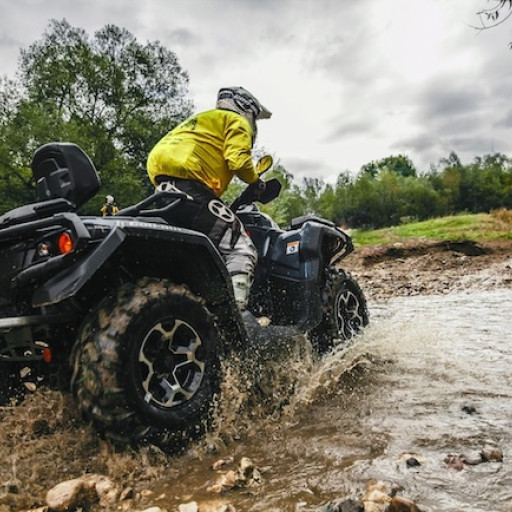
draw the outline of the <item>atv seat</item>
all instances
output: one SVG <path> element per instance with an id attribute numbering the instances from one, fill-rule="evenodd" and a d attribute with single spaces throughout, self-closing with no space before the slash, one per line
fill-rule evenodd
<path id="1" fill-rule="evenodd" d="M 37 197 L 39 201 L 44 201 L 61 198 L 70 202 L 77 209 L 96 194 L 100 188 L 101 182 L 93 163 L 83 150 L 78 146 L 72 143 L 62 143 L 54 142 L 43 145 L 35 152 L 31 166 L 36 185 Z"/>

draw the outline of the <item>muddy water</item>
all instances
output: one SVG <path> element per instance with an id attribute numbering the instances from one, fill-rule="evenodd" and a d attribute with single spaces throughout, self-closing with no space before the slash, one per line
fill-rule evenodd
<path id="1" fill-rule="evenodd" d="M 298 338 L 286 354 L 269 354 L 265 364 L 247 371 L 247 362 L 225 361 L 226 378 L 213 432 L 181 456 L 170 458 L 147 447 L 136 452 L 117 452 L 81 421 L 69 393 L 42 389 L 16 407 L 0 408 L 0 511 L 19 511 L 44 505 L 46 491 L 59 482 L 88 472 L 109 475 L 121 488 L 131 487 L 143 496 L 131 509 L 141 510 L 154 505 L 176 512 L 180 504 L 197 501 L 201 512 L 219 510 L 218 504 L 232 504 L 238 512 L 315 512 L 337 499 L 361 499 L 369 480 L 381 479 L 400 487 L 399 494 L 415 501 L 423 512 L 512 512 L 512 331 L 512 289 L 499 279 L 500 272 L 464 280 L 458 293 L 400 298 L 370 303 L 371 325 L 353 344 L 319 360 L 314 356 L 306 339 Z M 234 459 L 223 470 L 235 469 L 242 457 L 249 457 L 262 473 L 262 484 L 233 490 L 221 495 L 208 491 L 221 475 L 211 467 L 218 459 Z M 493 441 L 503 450 L 504 460 L 463 467 L 460 471 L 447 466 L 443 459 L 452 452 L 476 459 L 487 441 Z M 422 465 L 409 468 L 405 461 L 413 455 Z M 90 512 L 104 511 L 96 505 Z"/>
<path id="2" fill-rule="evenodd" d="M 414 500 L 423 511 L 456 512 L 510 512 L 512 508 L 512 464 L 511 460 L 512 416 L 512 289 L 498 289 L 483 292 L 469 291 L 441 296 L 397 298 L 384 303 L 370 305 L 372 325 L 354 344 L 319 361 L 311 354 L 306 340 L 297 339 L 295 348 L 283 358 L 274 357 L 258 377 L 261 387 L 260 403 L 251 396 L 254 382 L 232 363 L 224 391 L 225 405 L 219 412 L 217 428 L 207 439 L 178 459 L 169 462 L 166 474 L 155 483 L 153 503 L 174 511 L 179 504 L 195 501 L 200 505 L 214 501 L 233 504 L 239 511 L 313 511 L 338 498 L 362 498 L 365 486 L 372 478 L 384 480 L 401 487 L 399 494 Z M 243 456 L 248 457 L 260 468 L 263 476 L 261 485 L 217 495 L 207 491 L 219 476 L 210 466 L 218 459 L 232 457 L 235 465 Z M 489 462 L 454 470 L 443 462 L 447 454 L 456 453 L 476 458 L 487 441 L 494 441 L 504 452 L 504 462 Z M 405 461 L 413 455 L 421 466 L 408 467 Z"/>

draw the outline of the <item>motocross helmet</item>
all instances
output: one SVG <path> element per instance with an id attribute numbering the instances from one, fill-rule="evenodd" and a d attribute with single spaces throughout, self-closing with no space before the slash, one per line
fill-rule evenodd
<path id="1" fill-rule="evenodd" d="M 248 91 L 241 87 L 226 87 L 220 89 L 218 93 L 216 108 L 220 109 L 233 111 L 241 115 L 249 121 L 253 131 L 253 144 L 257 134 L 256 120 L 263 119 L 267 119 L 271 117 L 271 112 L 266 108 Z"/>
<path id="2" fill-rule="evenodd" d="M 106 203 L 109 204 L 114 204 L 115 199 L 114 198 L 112 195 L 107 195 L 105 198 Z"/>

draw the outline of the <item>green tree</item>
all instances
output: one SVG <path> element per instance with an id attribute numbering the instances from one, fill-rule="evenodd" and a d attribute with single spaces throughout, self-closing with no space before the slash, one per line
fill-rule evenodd
<path id="1" fill-rule="evenodd" d="M 440 207 L 440 211 L 444 214 L 451 214 L 456 213 L 464 209 L 462 203 L 462 184 L 465 179 L 465 175 L 466 171 L 457 154 L 452 151 L 447 158 L 441 159 L 438 165 L 433 168 L 428 176 L 428 179 L 434 189 L 438 192 Z"/>
<path id="2" fill-rule="evenodd" d="M 502 154 L 498 153 L 475 158 L 473 163 L 467 166 L 467 177 L 465 193 L 465 197 L 466 201 L 463 209 L 472 212 L 489 212 L 492 208 L 507 207 L 511 204 L 510 190 L 512 174 L 511 173 L 511 161 Z"/>
<path id="3" fill-rule="evenodd" d="M 379 160 L 371 162 L 362 166 L 361 172 L 375 178 L 383 171 L 385 170 L 394 172 L 399 175 L 404 177 L 417 175 L 417 171 L 411 160 L 407 156 L 399 154 L 401 155 L 389 156 Z"/>
<path id="4" fill-rule="evenodd" d="M 3 129 L 0 139 L 0 175 L 8 174 L 15 167 L 18 175 L 26 177 L 26 170 L 36 147 L 53 140 L 76 142 L 87 152 L 99 171 L 103 184 L 103 192 L 115 195 L 121 206 L 135 202 L 148 194 L 151 188 L 146 175 L 145 164 L 148 152 L 159 138 L 192 113 L 192 103 L 187 99 L 188 87 L 188 75 L 181 67 L 175 54 L 165 48 L 158 42 L 139 43 L 131 33 L 114 25 L 107 25 L 91 37 L 82 29 L 73 27 L 65 20 L 51 20 L 42 38 L 21 52 L 20 68 L 15 81 L 3 81 L 0 93 L 0 122 Z M 33 185 L 25 179 L 14 183 L 11 178 L 11 196 L 19 198 L 18 203 L 24 200 L 27 192 Z M 102 197 L 97 197 L 88 208 L 97 213 Z"/>
<path id="5" fill-rule="evenodd" d="M 447 159 L 442 159 L 437 167 L 427 177 L 438 194 L 441 207 L 439 211 L 443 214 L 449 214 L 463 211 L 474 212 L 487 212 L 494 208 L 504 207 L 509 208 L 512 204 L 512 161 L 503 154 L 498 153 L 476 157 L 470 165 L 463 165 L 453 151 Z"/>
<path id="6" fill-rule="evenodd" d="M 265 180 L 278 179 L 282 187 L 279 197 L 274 201 L 262 206 L 262 212 L 269 214 L 277 224 L 283 227 L 289 225 L 292 219 L 300 216 L 304 214 L 306 206 L 306 202 L 298 185 L 294 183 L 292 174 L 286 170 L 283 166 L 278 163 L 269 173 L 265 175 Z"/>

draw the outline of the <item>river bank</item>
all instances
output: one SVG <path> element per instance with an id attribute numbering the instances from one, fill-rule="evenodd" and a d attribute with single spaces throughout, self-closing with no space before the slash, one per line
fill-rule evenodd
<path id="1" fill-rule="evenodd" d="M 396 296 L 407 296 L 431 294 L 445 294 L 455 290 L 460 290 L 481 285 L 485 289 L 500 282 L 505 286 L 512 285 L 512 240 L 498 239 L 499 240 L 474 242 L 468 240 L 446 241 L 412 240 L 408 242 L 379 246 L 368 246 L 358 249 L 343 261 L 343 266 L 352 272 L 362 287 L 368 300 L 380 300 Z"/>

